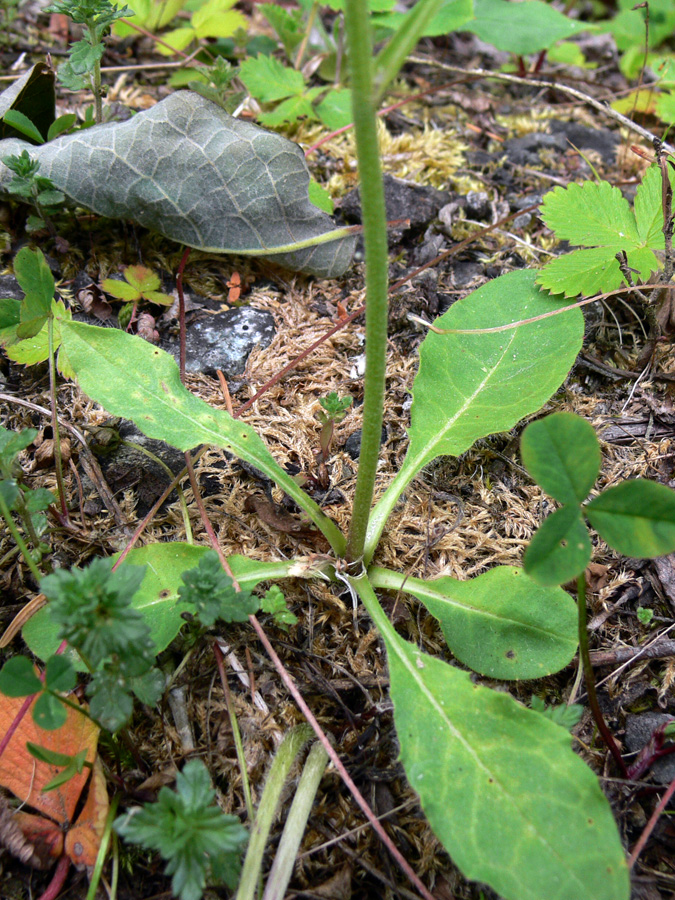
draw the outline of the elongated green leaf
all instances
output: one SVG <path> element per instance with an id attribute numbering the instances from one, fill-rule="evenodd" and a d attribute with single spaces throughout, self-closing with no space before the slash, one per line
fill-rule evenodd
<path id="1" fill-rule="evenodd" d="M 439 8 L 423 30 L 423 36 L 431 37 L 448 35 L 452 32 L 460 29 L 474 18 L 474 0 L 443 0 Z M 386 27 L 396 31 L 406 28 L 414 9 L 410 9 L 405 12 L 394 10 L 379 13 L 374 10 L 373 20 L 377 27 Z"/>
<path id="2" fill-rule="evenodd" d="M 133 598 L 132 607 L 142 612 L 151 630 L 151 637 L 159 654 L 176 636 L 185 623 L 181 613 L 191 608 L 181 602 L 177 591 L 182 584 L 181 576 L 184 572 L 196 566 L 209 548 L 178 542 L 150 544 L 131 551 L 124 563 L 131 565 L 147 566 L 141 586 Z M 46 606 L 28 621 L 22 631 L 23 638 L 34 654 L 41 659 L 47 659 L 54 653 L 60 642 L 58 638 L 59 626 L 52 622 Z M 243 588 L 253 589 L 259 582 L 287 576 L 294 563 L 284 561 L 276 563 L 261 562 L 240 556 L 234 556 L 229 559 L 234 575 Z"/>
<path id="3" fill-rule="evenodd" d="M 569 413 L 556 413 L 531 424 L 525 429 L 521 441 L 521 454 L 524 465 L 535 481 L 549 494 L 561 503 L 577 504 L 584 501 L 594 484 L 600 471 L 601 459 L 599 444 L 592 425 L 579 416 Z"/>
<path id="4" fill-rule="evenodd" d="M 663 485 L 643 479 L 628 480 L 606 490 L 584 507 L 584 512 L 593 527 L 610 546 L 624 555 L 642 558 L 652 558 L 670 553 L 675 549 L 675 491 Z"/>
<path id="5" fill-rule="evenodd" d="M 584 320 L 579 309 L 499 332 L 474 334 L 428 334 L 420 349 L 420 368 L 414 383 L 409 446 L 402 468 L 372 512 L 366 545 L 369 560 L 386 520 L 401 492 L 423 466 L 439 455 L 457 455 L 465 451 L 480 437 L 512 428 L 524 416 L 541 408 L 563 381 L 581 347 Z M 519 270 L 495 279 L 454 305 L 433 324 L 444 329 L 480 329 L 518 322 L 551 312 L 564 305 L 562 299 L 541 292 L 535 285 L 536 272 Z"/>
<path id="6" fill-rule="evenodd" d="M 6 112 L 3 118 L 3 123 L 19 133 L 22 137 L 26 137 L 37 144 L 43 144 L 44 140 L 38 129 L 28 117 L 14 108 Z"/>
<path id="7" fill-rule="evenodd" d="M 539 0 L 526 0 L 520 3 L 514 3 L 507 0 L 474 0 L 475 19 L 466 26 L 466 30 L 473 32 L 482 40 L 495 46 L 501 50 L 520 55 L 532 54 L 550 47 L 557 41 L 586 30 L 594 30 L 593 26 L 570 19 L 551 6 Z"/>
<path id="8" fill-rule="evenodd" d="M 396 634 L 364 578 L 351 580 L 386 642 L 390 676 L 390 689 L 403 765 L 434 831 L 466 877 L 489 884 L 504 900 L 629 900 L 630 886 L 624 854 L 610 808 L 591 770 L 572 752 L 569 733 L 548 719 L 516 702 L 510 695 L 474 684 L 469 674 L 425 654 Z"/>
<path id="9" fill-rule="evenodd" d="M 540 585 L 547 586 L 562 584 L 574 578 L 584 570 L 591 558 L 592 545 L 578 505 L 569 505 L 557 510 L 546 518 L 533 537 L 524 555 L 524 567 L 529 576 Z"/>
<path id="10" fill-rule="evenodd" d="M 542 588 L 531 581 L 521 569 L 506 566 L 495 568 L 473 579 L 461 582 L 451 577 L 423 580 L 375 567 L 369 568 L 368 575 L 373 587 L 404 591 L 416 597 L 439 622 L 446 640 L 452 652 L 461 662 L 482 674 L 501 679 L 525 679 L 538 678 L 558 671 L 570 662 L 577 648 L 577 617 L 576 606 L 570 596 L 559 588 Z"/>
<path id="11" fill-rule="evenodd" d="M 443 4 L 444 0 L 418 0 L 405 18 L 405 24 L 397 29 L 391 39 L 379 53 L 375 59 L 374 68 L 374 81 L 377 87 L 378 98 L 382 97 L 391 81 L 395 78 L 405 62 L 408 56 L 424 33 Z"/>
<path id="12" fill-rule="evenodd" d="M 62 341 L 81 389 L 112 413 L 131 419 L 148 437 L 162 440 L 181 450 L 190 450 L 203 443 L 221 447 L 251 463 L 270 477 L 291 496 L 325 535 L 339 553 L 344 549 L 344 537 L 337 527 L 271 456 L 263 441 L 251 427 L 234 419 L 226 411 L 214 409 L 186 389 L 181 382 L 177 365 L 169 354 L 141 339 L 117 329 L 107 329 L 70 321 L 61 324 Z"/>
<path id="13" fill-rule="evenodd" d="M 42 138 L 46 138 L 49 129 L 55 117 L 55 77 L 53 69 L 45 63 L 38 63 L 0 94 L 0 139 L 23 136 L 12 127 L 9 122 L 2 121 L 4 116 L 9 110 L 14 110 L 26 115 L 36 127 Z"/>
<path id="14" fill-rule="evenodd" d="M 109 123 L 61 137 L 38 148 L 14 139 L 0 142 L 0 158 L 27 149 L 40 163 L 40 172 L 72 201 L 107 217 L 132 219 L 184 245 L 211 252 L 266 256 L 286 267 L 324 277 L 340 276 L 350 265 L 355 239 L 340 228 L 336 231 L 330 218 L 311 204 L 308 198 L 309 173 L 301 148 L 285 138 L 228 115 L 222 108 L 197 93 L 181 90 L 125 122 Z M 9 183 L 13 174 L 0 162 L 0 192 Z"/>

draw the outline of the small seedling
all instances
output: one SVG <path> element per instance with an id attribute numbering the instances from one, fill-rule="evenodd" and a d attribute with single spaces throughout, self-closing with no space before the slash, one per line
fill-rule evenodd
<path id="1" fill-rule="evenodd" d="M 32 158 L 27 150 L 23 150 L 20 155 L 11 155 L 3 158 L 2 162 L 14 173 L 14 178 L 7 184 L 7 190 L 11 195 L 28 201 L 36 207 L 39 216 L 29 216 L 25 229 L 30 233 L 47 227 L 52 237 L 56 237 L 56 230 L 52 222 L 51 218 L 65 201 L 65 195 L 55 187 L 50 179 L 39 175 L 40 163 Z"/>
<path id="2" fill-rule="evenodd" d="M 321 458 L 322 462 L 326 462 L 334 435 L 335 426 L 343 421 L 353 401 L 351 396 L 340 398 L 337 392 L 332 392 L 325 397 L 318 400 L 323 410 L 317 413 L 317 417 L 322 426 L 320 434 Z"/>
<path id="3" fill-rule="evenodd" d="M 215 794 L 206 768 L 200 760 L 189 760 L 176 778 L 176 792 L 164 787 L 160 790 L 157 802 L 133 809 L 116 819 L 113 827 L 126 840 L 157 851 L 167 862 L 165 873 L 172 876 L 172 890 L 182 900 L 200 900 L 208 880 L 223 882 L 231 889 L 236 888 L 240 867 L 241 853 L 248 838 L 247 832 L 235 816 L 225 815 L 215 803 Z"/>
<path id="4" fill-rule="evenodd" d="M 112 732 L 126 724 L 131 715 L 134 694 L 144 703 L 155 705 L 164 690 L 164 677 L 154 666 L 156 650 L 150 635 L 150 630 L 141 613 L 131 607 L 131 602 L 144 577 L 144 568 L 131 565 L 112 573 L 112 560 L 94 559 L 87 568 L 56 571 L 41 581 L 42 591 L 50 601 L 48 608 L 51 619 L 59 625 L 59 637 L 73 647 L 93 675 L 87 689 L 92 717 Z"/>
<path id="5" fill-rule="evenodd" d="M 529 425 L 523 433 L 521 448 L 523 463 L 534 480 L 562 506 L 545 520 L 532 539 L 524 558 L 525 569 L 533 580 L 542 585 L 562 584 L 582 574 L 591 559 L 592 546 L 584 518 L 611 547 L 626 556 L 640 558 L 654 558 L 671 552 L 675 547 L 675 492 L 666 486 L 644 479 L 629 480 L 606 489 L 589 502 L 584 503 L 600 472 L 600 447 L 592 425 L 572 413 L 556 413 Z"/>
<path id="6" fill-rule="evenodd" d="M 143 302 L 158 304 L 162 306 L 171 306 L 174 301 L 173 297 L 158 290 L 160 283 L 159 276 L 146 267 L 141 265 L 127 266 L 123 271 L 124 281 L 108 278 L 102 282 L 101 287 L 109 295 L 125 302 L 118 316 L 121 327 L 126 327 L 135 321 L 138 305 Z"/>
<path id="7" fill-rule="evenodd" d="M 103 40 L 114 21 L 120 18 L 134 16 L 133 10 L 128 7 L 116 8 L 107 0 L 55 0 L 52 4 L 45 8 L 45 12 L 60 13 L 68 15 L 75 23 L 83 25 L 83 39 L 71 45 L 68 60 L 59 66 L 58 77 L 62 84 L 72 92 L 90 88 L 94 96 L 97 124 L 103 122 L 101 72 L 101 61 L 105 48 Z"/>

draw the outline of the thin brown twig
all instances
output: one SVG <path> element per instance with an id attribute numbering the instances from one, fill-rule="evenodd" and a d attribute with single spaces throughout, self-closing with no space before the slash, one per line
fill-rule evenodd
<path id="1" fill-rule="evenodd" d="M 557 82 L 535 79 L 482 69 L 469 69 L 444 63 L 434 59 L 414 56 L 410 56 L 407 62 L 426 65 L 446 71 L 473 77 L 499 80 L 514 84 L 557 90 L 573 97 L 592 107 L 597 111 L 616 120 L 651 143 L 654 138 L 653 134 L 627 117 L 613 109 L 608 105 L 579 90 Z M 664 142 L 663 147 L 669 154 L 675 154 L 675 147 Z M 613 96 L 607 99 L 613 100 Z"/>

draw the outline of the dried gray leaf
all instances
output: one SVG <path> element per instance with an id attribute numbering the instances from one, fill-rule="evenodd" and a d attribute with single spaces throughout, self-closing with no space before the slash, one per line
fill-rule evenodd
<path id="1" fill-rule="evenodd" d="M 284 137 L 228 115 L 223 109 L 195 92 L 180 91 L 125 122 L 109 123 L 61 137 L 38 148 L 16 139 L 0 140 L 0 158 L 26 150 L 40 162 L 40 174 L 48 177 L 70 200 L 103 216 L 133 220 L 181 244 L 211 252 L 265 256 L 289 269 L 323 277 L 338 277 L 350 264 L 356 239 L 351 236 L 288 252 L 273 252 L 275 248 L 322 237 L 335 229 L 329 216 L 310 203 L 308 195 L 309 173 L 300 147 Z M 0 192 L 13 174 L 0 161 Z"/>

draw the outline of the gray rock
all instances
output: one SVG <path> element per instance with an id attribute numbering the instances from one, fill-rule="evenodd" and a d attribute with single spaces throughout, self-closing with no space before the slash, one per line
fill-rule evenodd
<path id="1" fill-rule="evenodd" d="M 110 452 L 98 457 L 103 474 L 114 493 L 134 488 L 137 498 L 136 512 L 140 516 L 145 515 L 151 508 L 170 482 L 168 474 L 164 468 L 148 456 L 143 450 L 150 452 L 164 463 L 175 476 L 186 466 L 183 452 L 161 441 L 148 438 L 130 421 L 122 420 L 118 427 L 119 436 L 125 443 L 119 444 Z"/>
<path id="2" fill-rule="evenodd" d="M 466 209 L 467 217 L 479 221 L 489 219 L 491 211 L 489 195 L 485 192 L 473 191 L 469 191 L 466 197 Z"/>
<path id="3" fill-rule="evenodd" d="M 5 298 L 14 299 L 22 301 L 24 297 L 24 293 L 20 287 L 18 281 L 11 275 L 0 275 L 0 298 Z"/>
<path id="4" fill-rule="evenodd" d="M 427 224 L 437 216 L 438 212 L 450 199 L 450 194 L 425 186 L 399 179 L 389 175 L 383 175 L 387 220 L 410 219 L 410 228 L 420 228 Z M 341 203 L 340 208 L 346 219 L 361 222 L 360 191 L 356 189 L 345 196 Z"/>
<path id="5" fill-rule="evenodd" d="M 248 357 L 255 347 L 268 347 L 275 335 L 275 324 L 273 316 L 268 312 L 247 307 L 242 307 L 192 321 L 187 325 L 186 348 L 186 371 L 190 373 L 201 373 L 214 376 L 218 368 L 229 378 L 241 375 L 245 368 Z M 178 359 L 179 352 L 177 339 L 164 342 L 164 347 Z"/>
<path id="6" fill-rule="evenodd" d="M 344 445 L 344 450 L 353 460 L 357 460 L 360 455 L 362 434 L 362 430 L 358 429 L 347 438 Z M 386 441 L 388 434 L 386 425 L 383 425 L 381 435 L 381 445 Z"/>

